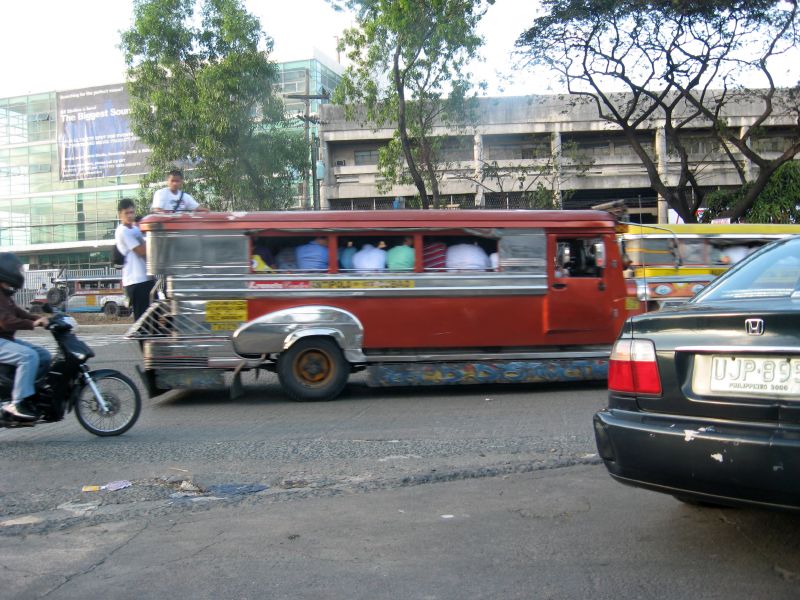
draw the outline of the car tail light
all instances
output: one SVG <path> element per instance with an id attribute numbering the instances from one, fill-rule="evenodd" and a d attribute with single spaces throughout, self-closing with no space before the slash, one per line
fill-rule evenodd
<path id="1" fill-rule="evenodd" d="M 610 357 L 608 386 L 611 391 L 656 395 L 660 395 L 662 390 L 658 369 L 654 344 L 650 340 L 634 339 L 624 339 L 616 341 Z"/>

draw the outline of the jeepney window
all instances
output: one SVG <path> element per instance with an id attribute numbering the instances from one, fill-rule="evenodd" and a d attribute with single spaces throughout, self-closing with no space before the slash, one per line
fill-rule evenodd
<path id="1" fill-rule="evenodd" d="M 731 266 L 739 262 L 764 244 L 758 241 L 720 240 L 715 240 L 710 243 L 711 264 L 718 265 Z"/>
<path id="2" fill-rule="evenodd" d="M 441 273 L 471 271 L 493 271 L 498 269 L 499 261 L 497 240 L 475 236 L 461 235 L 440 235 L 436 236 L 424 236 L 422 252 L 423 256 L 423 272 L 437 272 Z"/>
<path id="3" fill-rule="evenodd" d="M 598 264 L 597 248 L 604 243 L 601 238 L 558 238 L 556 244 L 556 254 L 554 258 L 554 276 L 558 278 L 571 277 L 602 277 L 602 269 Z"/>
<path id="4" fill-rule="evenodd" d="M 256 272 L 288 273 L 303 272 L 327 272 L 329 268 L 329 255 L 328 246 L 333 240 L 327 235 L 315 236 L 260 236 L 252 238 L 251 249 L 251 271 Z"/>
<path id="5" fill-rule="evenodd" d="M 640 238 L 630 239 L 626 241 L 626 252 L 634 265 L 639 266 L 668 265 L 673 266 L 676 264 L 677 251 L 675 239 L 671 237 L 667 238 L 647 237 L 649 238 Z"/>
<path id="6" fill-rule="evenodd" d="M 694 240 L 680 240 L 679 244 L 681 261 L 683 264 L 696 265 L 703 265 L 708 264 L 709 259 L 707 255 L 707 241 L 700 239 Z"/>
<path id="7" fill-rule="evenodd" d="M 514 272 L 534 272 L 544 274 L 546 263 L 546 237 L 542 231 L 533 233 L 529 232 L 503 235 L 498 244 L 499 262 L 496 270 Z"/>
<path id="8" fill-rule="evenodd" d="M 364 235 L 339 235 L 337 253 L 339 271 L 344 273 L 385 271 L 392 272 L 414 272 L 416 265 L 416 243 L 417 239 L 416 235 L 396 232 L 376 233 L 366 231 Z"/>

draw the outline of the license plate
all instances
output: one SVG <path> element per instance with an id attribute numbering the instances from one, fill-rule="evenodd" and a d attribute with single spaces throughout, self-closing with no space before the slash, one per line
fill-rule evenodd
<path id="1" fill-rule="evenodd" d="M 711 359 L 710 380 L 709 388 L 711 392 L 724 392 L 742 395 L 765 396 L 800 396 L 800 358 L 756 357 L 734 357 L 713 355 Z"/>

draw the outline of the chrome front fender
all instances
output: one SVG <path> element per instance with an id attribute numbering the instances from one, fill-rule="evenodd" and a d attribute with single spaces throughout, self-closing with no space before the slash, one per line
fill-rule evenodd
<path id="1" fill-rule="evenodd" d="M 251 358 L 272 354 L 278 354 L 288 349 L 300 339 L 312 336 L 332 337 L 342 349 L 348 361 L 352 363 L 364 362 L 363 345 L 363 325 L 353 313 L 334 307 L 313 305 L 286 309 L 269 313 L 242 325 L 233 333 L 232 340 L 234 351 L 242 357 Z"/>

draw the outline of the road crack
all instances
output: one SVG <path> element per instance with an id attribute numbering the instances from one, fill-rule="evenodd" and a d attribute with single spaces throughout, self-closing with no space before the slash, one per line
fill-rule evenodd
<path id="1" fill-rule="evenodd" d="M 45 598 L 53 594 L 78 577 L 88 574 L 104 564 L 115 554 L 126 547 L 136 539 L 149 528 L 149 520 L 144 526 L 134 533 L 126 540 L 111 550 L 100 560 L 92 564 L 86 568 L 76 573 L 65 576 L 64 580 L 55 587 L 42 594 L 39 598 Z"/>

